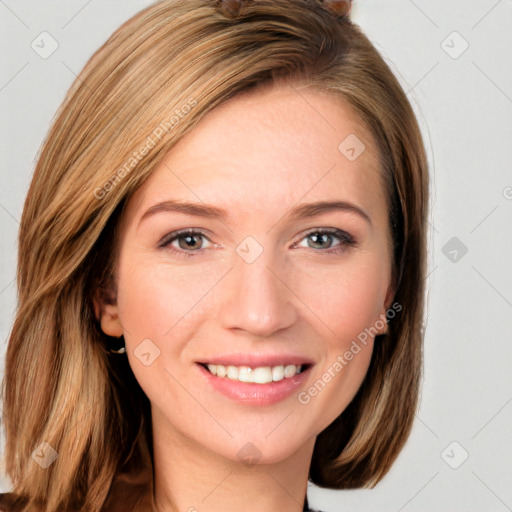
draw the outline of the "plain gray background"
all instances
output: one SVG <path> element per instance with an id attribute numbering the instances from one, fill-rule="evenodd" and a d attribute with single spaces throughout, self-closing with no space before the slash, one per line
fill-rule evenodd
<path id="1" fill-rule="evenodd" d="M 431 168 L 430 242 L 424 382 L 421 404 L 411 438 L 387 477 L 374 490 L 332 491 L 309 487 L 310 505 L 328 512 L 355 511 L 417 512 L 422 511 L 512 511 L 512 281 L 512 165 L 512 1 L 356 0 L 352 16 L 376 45 L 400 79 L 418 115 L 426 141 Z M 39 148 L 64 94 L 89 57 L 123 21 L 152 2 L 145 0 L 79 0 L 42 1 L 0 0 L 0 113 L 0 219 L 1 245 L 0 268 L 0 354 L 2 361 L 16 303 L 15 287 L 16 237 L 23 204 Z M 44 38 L 47 52 L 54 38 L 59 47 L 50 55 L 41 56 L 30 45 Z M 0 490 L 9 490 L 9 481 L 2 477 Z"/>

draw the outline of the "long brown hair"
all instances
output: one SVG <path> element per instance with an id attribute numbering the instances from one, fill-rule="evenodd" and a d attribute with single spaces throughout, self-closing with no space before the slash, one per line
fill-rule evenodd
<path id="1" fill-rule="evenodd" d="M 206 113 L 241 91 L 275 80 L 299 81 L 338 93 L 354 108 L 373 135 L 380 152 L 382 174 L 386 185 L 394 247 L 395 301 L 402 309 L 389 323 L 389 332 L 376 341 L 369 371 L 355 398 L 341 416 L 317 437 L 309 477 L 316 485 L 340 489 L 375 485 L 386 474 L 409 435 L 417 405 L 421 372 L 428 187 L 427 165 L 421 136 L 412 108 L 395 77 L 367 37 L 345 16 L 331 13 L 320 0 L 256 0 L 247 3 L 237 17 L 226 17 L 215 0 L 165 0 L 150 6 L 122 25 L 91 58 L 66 96 L 41 151 L 21 218 L 17 280 L 19 301 L 7 351 L 3 388 L 7 470 L 27 510 L 55 511 L 75 506 L 83 510 L 100 511 L 116 473 L 138 443 L 148 443 L 148 402 L 125 361 L 117 363 L 106 348 L 109 341 L 101 331 L 93 311 L 93 297 L 109 279 L 116 256 L 116 230 L 126 202 L 182 136 L 191 131 Z M 59 457 L 46 469 L 31 456 L 40 447 L 54 449 Z"/>

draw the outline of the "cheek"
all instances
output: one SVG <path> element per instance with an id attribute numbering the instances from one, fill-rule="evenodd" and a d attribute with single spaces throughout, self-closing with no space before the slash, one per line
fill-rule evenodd
<path id="1" fill-rule="evenodd" d="M 142 257 L 130 257 L 130 261 L 119 265 L 118 308 L 123 327 L 133 342 L 138 338 L 152 338 L 163 341 L 178 324 L 181 330 L 186 322 L 181 322 L 185 318 L 189 320 L 202 311 L 209 302 L 205 299 L 210 291 L 220 279 L 217 273 L 205 272 L 204 266 L 199 265 L 186 267 L 171 266 L 158 257 L 146 258 Z"/>
<path id="2" fill-rule="evenodd" d="M 324 354 L 321 366 L 317 368 L 308 387 L 297 397 L 300 404 L 308 408 L 313 407 L 320 418 L 318 425 L 319 432 L 329 425 L 348 405 L 358 391 L 369 367 L 373 350 L 375 332 L 383 327 L 382 319 L 378 316 L 382 310 L 385 279 L 385 267 L 379 263 L 378 258 L 359 259 L 357 264 L 343 264 L 315 273 L 303 272 L 302 276 L 296 284 L 301 298 L 327 329 L 321 329 L 325 334 L 323 348 Z"/>
<path id="3" fill-rule="evenodd" d="M 376 297 L 376 281 L 367 276 L 361 276 L 356 279 L 344 279 L 340 284 L 332 283 L 324 288 L 322 293 L 318 292 L 311 295 L 311 307 L 329 329 L 323 340 L 323 356 L 321 364 L 315 369 L 308 387 L 297 396 L 298 401 L 312 416 L 317 418 L 315 428 L 317 433 L 321 432 L 345 410 L 358 391 L 367 373 L 372 355 L 374 343 L 374 332 L 370 329 L 375 325 L 378 315 L 380 302 Z"/>
<path id="4" fill-rule="evenodd" d="M 161 258 L 137 253 L 133 251 L 125 260 L 120 259 L 118 270 L 118 310 L 123 328 L 128 358 L 135 377 L 146 394 L 154 403 L 177 400 L 180 387 L 170 385 L 162 389 L 162 382 L 173 382 L 166 370 L 172 369 L 173 375 L 181 360 L 186 361 L 186 348 L 189 340 L 193 338 L 197 327 L 199 317 L 204 316 L 208 293 L 218 279 L 199 270 L 201 266 L 190 266 L 186 269 L 168 265 Z"/>
<path id="5" fill-rule="evenodd" d="M 346 409 L 357 393 L 367 373 L 371 358 L 373 347 L 373 340 L 371 339 L 365 343 L 356 342 L 347 346 L 345 350 L 332 355 L 326 364 L 314 378 L 309 386 L 298 394 L 297 398 L 304 410 L 304 415 L 309 415 L 316 418 L 315 425 L 315 433 L 318 434 L 333 422 Z"/>
<path id="6" fill-rule="evenodd" d="M 319 320 L 327 327 L 331 338 L 337 349 L 341 350 L 367 328 L 375 325 L 383 308 L 386 270 L 375 258 L 362 259 L 358 261 L 354 260 L 349 262 L 342 262 L 338 265 L 324 268 L 317 267 L 308 271 L 295 272 L 295 284 L 293 288 L 299 297 Z"/>

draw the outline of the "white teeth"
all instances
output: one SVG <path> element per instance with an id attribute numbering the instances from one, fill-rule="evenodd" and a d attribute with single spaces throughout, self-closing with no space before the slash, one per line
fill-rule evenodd
<path id="1" fill-rule="evenodd" d="M 285 378 L 289 378 L 296 374 L 296 369 L 295 365 L 286 365 L 284 369 L 284 376 Z"/>
<path id="2" fill-rule="evenodd" d="M 253 372 L 254 378 L 254 382 L 256 383 L 263 384 L 267 383 L 272 382 L 272 371 L 271 367 L 257 367 Z"/>
<path id="3" fill-rule="evenodd" d="M 250 367 L 243 366 L 239 368 L 238 376 L 238 380 L 242 382 L 254 382 L 254 376 Z"/>
<path id="4" fill-rule="evenodd" d="M 235 366 L 229 366 L 227 367 L 226 376 L 229 378 L 234 380 L 238 380 L 238 375 L 239 371 L 237 367 Z M 220 366 L 222 365 L 217 365 Z"/>
<path id="5" fill-rule="evenodd" d="M 269 366 L 252 368 L 247 366 L 241 366 L 239 367 L 230 365 L 228 366 L 208 364 L 208 369 L 212 374 L 222 378 L 225 377 L 232 380 L 237 380 L 241 382 L 263 384 L 280 381 L 286 378 L 292 377 L 296 374 L 301 372 L 303 365 L 280 365 L 272 367 Z"/>
<path id="6" fill-rule="evenodd" d="M 280 366 L 276 366 L 272 368 L 272 380 L 275 381 L 279 381 L 283 379 L 284 377 L 284 367 L 285 366 L 281 365 Z"/>

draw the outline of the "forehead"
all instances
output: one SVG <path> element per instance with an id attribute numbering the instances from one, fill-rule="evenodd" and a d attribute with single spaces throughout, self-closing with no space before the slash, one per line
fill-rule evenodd
<path id="1" fill-rule="evenodd" d="M 178 142 L 135 196 L 135 203 L 142 207 L 153 201 L 164 200 L 171 196 L 181 199 L 212 203 L 226 203 L 235 208 L 269 213 L 269 201 L 273 208 L 288 208 L 299 201 L 338 199 L 351 199 L 372 210 L 378 210 L 384 195 L 379 174 L 379 159 L 373 138 L 356 113 L 339 94 L 306 87 L 276 84 L 247 93 L 240 94 L 218 106 L 204 117 L 195 128 Z"/>

